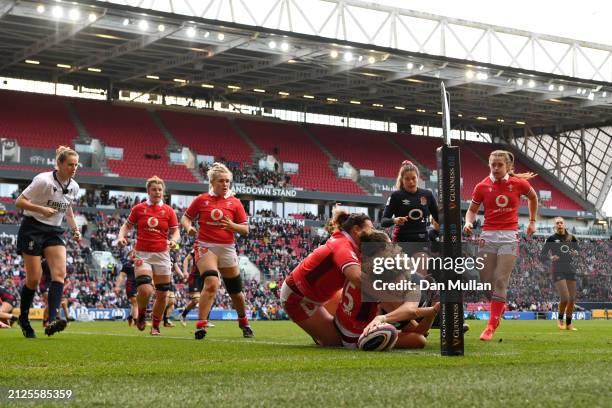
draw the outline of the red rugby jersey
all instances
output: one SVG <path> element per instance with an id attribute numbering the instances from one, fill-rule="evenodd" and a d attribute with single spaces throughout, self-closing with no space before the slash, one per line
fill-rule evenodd
<path id="1" fill-rule="evenodd" d="M 177 217 L 173 209 L 168 205 L 161 202 L 155 205 L 148 200 L 133 207 L 128 218 L 127 222 L 136 226 L 137 230 L 136 251 L 153 252 L 164 252 L 168 250 L 168 246 L 167 242 L 170 228 L 178 228 L 178 222 Z"/>
<path id="2" fill-rule="evenodd" d="M 366 327 L 378 313 L 378 304 L 375 302 L 362 302 L 361 289 L 347 281 L 344 287 L 342 295 L 342 300 L 337 309 L 335 317 L 340 326 L 339 328 L 346 342 L 346 337 L 358 338 Z"/>
<path id="3" fill-rule="evenodd" d="M 315 302 L 322 303 L 330 299 L 337 291 L 343 287 L 345 281 L 344 270 L 348 265 L 361 265 L 359 249 L 351 237 L 345 232 L 338 231 L 331 236 L 326 243 L 316 249 L 304 259 L 291 273 L 287 279 L 291 279 L 304 296 Z"/>
<path id="4" fill-rule="evenodd" d="M 218 196 L 213 193 L 204 193 L 195 198 L 185 213 L 187 217 L 193 220 L 198 216 L 198 240 L 204 242 L 208 243 L 231 244 L 235 242 L 235 233 L 230 230 L 223 229 L 222 225 L 220 221 L 226 216 L 232 221 L 237 224 L 243 224 L 247 222 L 247 216 L 243 206 L 239 199 L 229 194 L 224 197 Z"/>
<path id="5" fill-rule="evenodd" d="M 485 212 L 483 230 L 510 230 L 514 231 L 518 230 L 518 210 L 520 203 L 520 195 L 527 195 L 531 188 L 531 186 L 527 180 L 508 175 L 500 180 L 496 180 L 490 175 L 475 186 L 472 197 L 472 202 L 478 205 L 483 204 Z"/>

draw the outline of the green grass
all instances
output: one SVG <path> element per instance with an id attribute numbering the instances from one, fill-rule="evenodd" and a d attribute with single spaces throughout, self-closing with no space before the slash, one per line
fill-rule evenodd
<path id="1" fill-rule="evenodd" d="M 17 328 L 0 331 L 0 388 L 5 395 L 8 388 L 30 389 L 69 388 L 74 390 L 76 398 L 69 403 L 47 402 L 46 406 L 65 406 L 71 403 L 80 406 L 208 406 L 313 406 L 321 408 L 329 406 L 486 406 L 515 407 L 612 406 L 612 321 L 577 321 L 578 332 L 562 332 L 556 329 L 554 321 L 503 321 L 493 342 L 483 343 L 477 339 L 485 323 L 470 321 L 472 329 L 466 335 L 466 355 L 462 357 L 441 357 L 439 353 L 439 331 L 432 330 L 429 344 L 424 350 L 369 353 L 340 349 L 323 349 L 312 345 L 311 339 L 290 322 L 253 322 L 256 339 L 243 339 L 235 322 L 219 322 L 202 342 L 193 340 L 193 323 L 187 328 L 162 329 L 163 337 L 153 338 L 120 322 L 72 323 L 65 332 L 46 338 L 36 322 L 38 339 L 25 340 Z M 0 403 L 15 406 L 33 405 L 9 403 L 3 394 Z"/>

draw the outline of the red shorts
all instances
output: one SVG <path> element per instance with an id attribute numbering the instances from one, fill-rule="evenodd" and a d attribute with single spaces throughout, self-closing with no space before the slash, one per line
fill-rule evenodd
<path id="1" fill-rule="evenodd" d="M 291 288 L 286 281 L 282 284 L 280 297 L 282 307 L 290 318 L 295 322 L 303 321 L 311 317 L 322 305 L 312 301 L 299 293 L 296 293 L 296 288 Z"/>

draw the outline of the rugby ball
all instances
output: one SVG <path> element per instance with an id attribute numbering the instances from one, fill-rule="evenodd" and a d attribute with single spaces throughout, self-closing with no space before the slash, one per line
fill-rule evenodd
<path id="1" fill-rule="evenodd" d="M 357 344 L 359 349 L 365 351 L 387 351 L 393 349 L 398 338 L 399 333 L 393 325 L 389 324 L 381 324 L 373 329 L 367 334 L 362 334 L 359 338 Z"/>

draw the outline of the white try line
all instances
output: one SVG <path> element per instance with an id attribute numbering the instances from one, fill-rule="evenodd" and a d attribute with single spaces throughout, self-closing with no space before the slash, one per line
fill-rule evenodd
<path id="1" fill-rule="evenodd" d="M 329 349 L 344 350 L 348 352 L 356 351 L 353 349 L 349 349 L 342 347 L 326 347 L 328 348 L 319 347 L 314 344 L 301 344 L 251 339 L 250 340 L 209 338 L 208 337 L 202 342 L 249 344 L 257 344 L 281 346 L 308 347 L 315 349 Z M 70 330 L 62 333 L 65 334 L 71 334 L 134 338 L 151 339 L 155 340 L 162 339 L 182 340 L 194 342 L 193 338 L 174 336 L 152 336 L 144 334 L 106 333 Z M 438 350 L 406 349 L 394 349 L 393 352 L 396 353 L 410 354 L 415 356 L 442 357 Z M 466 353 L 467 357 L 496 356 L 516 356 L 524 353 L 512 351 L 494 351 L 492 352 L 480 351 Z"/>
<path id="2" fill-rule="evenodd" d="M 109 333 L 78 331 L 70 330 L 63 333 L 68 334 L 73 334 L 88 335 L 103 336 L 124 337 L 150 339 L 160 339 L 185 340 L 194 341 L 193 337 L 175 336 L 168 336 L 163 334 L 160 336 L 152 336 L 148 335 L 144 332 L 141 334 Z M 301 344 L 277 342 L 253 339 L 245 339 L 241 340 L 235 339 L 218 339 L 206 337 L 204 342 L 238 343 L 250 343 L 274 345 L 291 346 L 304 346 Z"/>

